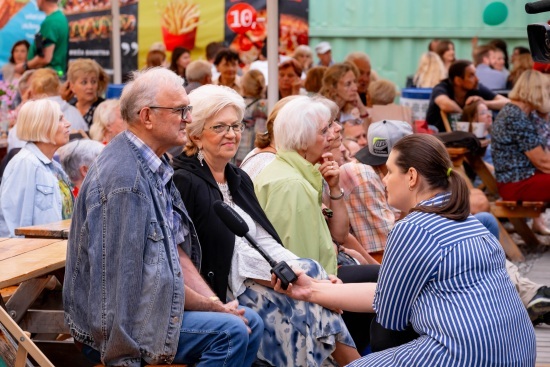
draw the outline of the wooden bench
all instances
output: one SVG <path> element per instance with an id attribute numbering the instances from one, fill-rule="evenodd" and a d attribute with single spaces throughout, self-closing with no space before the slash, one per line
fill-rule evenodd
<path id="1" fill-rule="evenodd" d="M 545 211 L 549 204 L 544 202 L 536 201 L 537 202 L 525 201 L 511 201 L 497 200 L 491 204 L 491 211 L 493 215 L 498 218 L 507 218 L 512 224 L 516 232 L 520 235 L 527 245 L 539 245 L 540 243 L 538 239 L 526 222 L 526 218 L 537 218 Z"/>

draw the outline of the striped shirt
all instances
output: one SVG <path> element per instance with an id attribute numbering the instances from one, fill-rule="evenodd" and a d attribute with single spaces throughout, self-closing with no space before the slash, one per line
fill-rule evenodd
<path id="1" fill-rule="evenodd" d="M 349 365 L 351 366 L 534 366 L 536 354 L 534 330 L 526 311 L 505 269 L 505 255 L 499 243 L 478 220 L 471 216 L 461 222 L 450 220 L 438 215 L 414 212 L 395 224 L 389 236 L 374 301 L 378 322 L 387 329 L 402 330 L 410 323 L 420 337 L 413 341 L 381 352 L 371 354 Z M 422 204 L 427 205 L 440 205 L 449 195 L 440 194 Z"/>

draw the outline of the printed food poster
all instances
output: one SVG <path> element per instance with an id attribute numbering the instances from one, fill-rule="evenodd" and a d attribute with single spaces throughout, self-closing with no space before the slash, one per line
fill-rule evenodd
<path id="1" fill-rule="evenodd" d="M 9 61 L 12 46 L 18 41 L 25 39 L 31 44 L 34 40 L 34 36 L 38 31 L 42 22 L 45 18 L 45 14 L 39 11 L 35 2 L 28 0 L 0 0 L 0 66 Z"/>
<path id="2" fill-rule="evenodd" d="M 189 49 L 193 60 L 205 59 L 205 47 L 211 42 L 219 42 L 224 40 L 224 4 L 223 0 L 162 0 L 148 1 L 142 0 L 139 4 L 139 25 L 138 29 L 139 49 L 139 67 L 145 66 L 146 55 L 151 45 L 156 42 L 162 42 L 167 50 L 167 59 L 169 63 L 171 53 L 175 47 L 183 47 Z"/>
<path id="3" fill-rule="evenodd" d="M 151 45 L 156 42 L 161 42 L 167 47 L 167 61 L 170 61 L 171 51 L 178 46 L 190 49 L 192 60 L 205 59 L 205 47 L 211 42 L 223 42 L 238 52 L 243 63 L 249 63 L 257 59 L 267 40 L 267 23 L 266 0 L 119 0 L 120 7 L 122 70 L 124 80 L 130 71 L 144 67 L 147 53 Z M 61 0 L 60 5 L 68 19 L 70 39 L 69 50 L 69 59 L 86 58 L 93 58 L 112 75 L 111 35 L 112 29 L 111 0 Z M 46 15 L 39 11 L 34 0 L 0 0 L 0 65 L 8 61 L 12 44 L 25 37 L 31 43 Z M 308 44 L 308 12 L 309 0 L 279 0 L 279 51 L 283 54 L 291 54 L 298 44 Z"/>
<path id="4" fill-rule="evenodd" d="M 226 15 L 225 32 L 225 42 L 238 53 L 242 62 L 247 64 L 256 60 L 261 52 L 262 48 L 266 46 L 267 34 L 267 21 L 266 0 L 237 1 L 233 0 L 225 0 Z M 308 10 L 309 0 L 280 0 L 279 5 L 279 53 L 285 55 L 291 55 L 297 46 L 303 44 L 308 44 L 309 35 L 308 16 Z"/>
<path id="5" fill-rule="evenodd" d="M 112 76 L 112 56 L 111 52 L 112 28 L 111 1 L 107 0 L 62 0 L 60 4 L 69 22 L 69 60 L 80 58 L 93 58 Z M 124 78 L 129 72 L 138 68 L 137 58 L 138 52 L 137 32 L 138 0 L 119 0 L 120 8 L 120 24 L 121 40 L 122 74 Z"/>

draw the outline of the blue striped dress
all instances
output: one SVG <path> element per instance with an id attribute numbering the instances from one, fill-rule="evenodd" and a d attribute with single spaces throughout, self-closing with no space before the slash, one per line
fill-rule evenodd
<path id="1" fill-rule="evenodd" d="M 374 305 L 379 323 L 387 329 L 402 330 L 410 323 L 420 337 L 406 344 L 368 355 L 350 364 L 354 367 L 369 366 L 534 366 L 536 354 L 534 330 L 522 302 L 505 269 L 505 255 L 499 243 L 478 220 L 471 216 L 462 222 L 453 221 L 438 215 L 413 212 L 397 223 L 389 235 L 374 300 Z M 440 205 L 450 194 L 441 194 L 423 202 L 424 205 Z"/>

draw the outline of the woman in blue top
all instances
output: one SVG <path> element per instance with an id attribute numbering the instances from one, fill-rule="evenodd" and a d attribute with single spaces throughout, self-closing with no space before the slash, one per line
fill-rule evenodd
<path id="1" fill-rule="evenodd" d="M 292 297 L 322 304 L 327 307 L 358 311 L 376 311 L 378 322 L 387 329 L 400 331 L 411 325 L 419 337 L 405 344 L 366 356 L 354 362 L 349 366 L 534 366 L 536 353 L 533 327 L 517 293 L 506 272 L 504 252 L 498 242 L 477 219 L 470 215 L 468 189 L 462 177 L 451 169 L 452 164 L 444 146 L 437 138 L 426 134 L 414 134 L 401 139 L 392 149 L 387 162 L 388 173 L 384 179 L 390 205 L 409 214 L 395 225 L 388 238 L 378 284 L 337 284 L 320 283 L 301 274 L 297 282 L 286 291 Z M 362 292 L 365 297 L 357 297 Z"/>
<path id="2" fill-rule="evenodd" d="M 9 162 L 3 174 L 0 190 L 0 237 L 14 237 L 14 230 L 19 227 L 48 223 L 71 218 L 73 207 L 73 200 L 71 184 L 69 179 L 58 162 L 54 161 L 53 157 L 57 149 L 69 142 L 70 124 L 65 118 L 58 104 L 54 101 L 46 99 L 25 102 L 18 115 L 17 126 L 17 133 L 19 138 L 28 142 Z"/>

